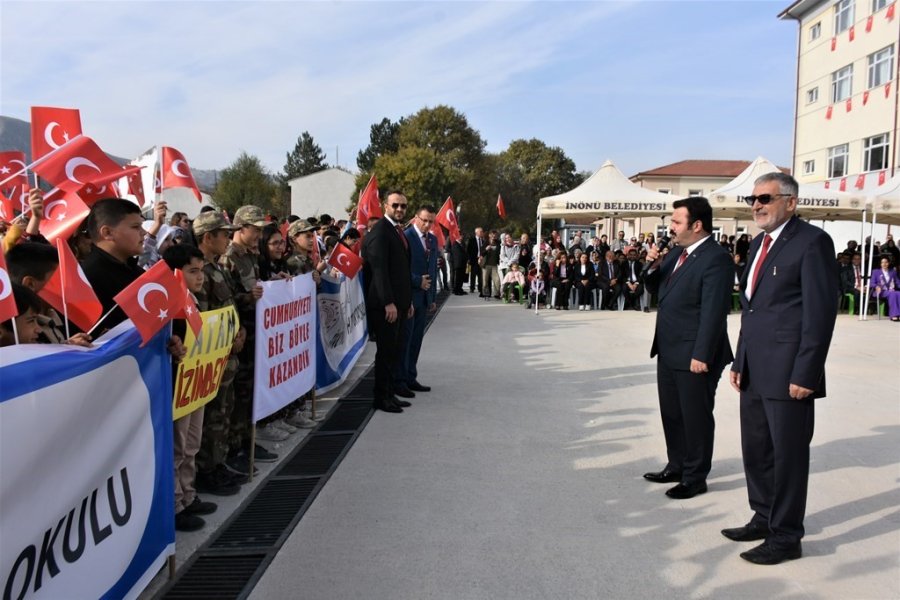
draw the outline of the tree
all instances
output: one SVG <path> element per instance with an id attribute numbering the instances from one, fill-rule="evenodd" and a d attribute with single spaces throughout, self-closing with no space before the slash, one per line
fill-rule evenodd
<path id="1" fill-rule="evenodd" d="M 232 213 L 241 206 L 251 204 L 261 207 L 265 211 L 273 211 L 277 187 L 271 175 L 263 166 L 259 159 L 242 151 L 239 157 L 228 167 L 222 171 L 213 194 L 216 206 Z"/>
<path id="2" fill-rule="evenodd" d="M 432 150 L 446 165 L 459 169 L 474 169 L 482 160 L 486 143 L 480 136 L 479 132 L 469 125 L 465 115 L 448 106 L 440 105 L 433 108 L 424 108 L 400 123 L 398 135 L 400 147 L 412 146 Z"/>
<path id="3" fill-rule="evenodd" d="M 411 216 L 418 207 L 425 204 L 439 204 L 452 192 L 454 185 L 454 171 L 450 169 L 430 150 L 416 147 L 404 147 L 395 153 L 382 155 L 376 158 L 374 169 L 378 179 L 382 201 L 388 191 L 394 189 L 402 190 L 409 200 L 407 215 Z M 370 178 L 371 173 L 362 173 L 356 178 L 357 190 L 352 200 L 355 206 L 360 191 L 364 188 Z"/>
<path id="4" fill-rule="evenodd" d="M 395 123 L 384 117 L 380 122 L 370 126 L 370 143 L 368 147 L 358 153 L 357 164 L 361 172 L 369 172 L 373 170 L 377 158 L 382 155 L 396 153 L 399 149 L 399 141 L 398 136 L 399 128 L 405 119 L 401 119 Z"/>
<path id="5" fill-rule="evenodd" d="M 325 158 L 325 154 L 309 133 L 305 130 L 298 138 L 293 151 L 286 154 L 286 162 L 282 172 L 279 176 L 280 183 L 285 187 L 289 180 L 314 173 L 328 168 Z"/>

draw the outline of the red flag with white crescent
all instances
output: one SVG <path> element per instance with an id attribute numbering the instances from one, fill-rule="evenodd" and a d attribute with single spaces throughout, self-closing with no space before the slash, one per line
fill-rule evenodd
<path id="1" fill-rule="evenodd" d="M 852 97 L 846 100 L 845 104 L 845 108 L 846 112 L 850 112 L 852 109 Z"/>
<path id="2" fill-rule="evenodd" d="M 59 257 L 59 267 L 39 293 L 40 297 L 56 310 L 61 315 L 66 315 L 70 321 L 83 331 L 89 331 L 98 321 L 102 313 L 102 305 L 92 288 L 67 242 L 61 237 L 57 237 L 55 243 Z"/>
<path id="3" fill-rule="evenodd" d="M 6 151 L 0 153 L 0 180 L 6 180 L 11 176 L 15 175 L 15 178 L 5 182 L 0 189 L 6 191 L 13 187 L 22 186 L 28 186 L 28 180 L 25 159 L 25 153 L 20 151 Z"/>
<path id="4" fill-rule="evenodd" d="M 55 186 L 65 191 L 77 191 L 90 182 L 115 174 L 121 176 L 122 168 L 105 154 L 101 148 L 90 138 L 82 136 L 56 151 L 44 161 L 32 166 L 33 171 Z"/>
<path id="5" fill-rule="evenodd" d="M 862 189 L 864 188 L 866 175 L 864 174 L 860 174 L 857 178 L 855 183 L 855 187 L 858 189 Z"/>
<path id="6" fill-rule="evenodd" d="M 833 111 L 833 106 L 829 105 L 826 109 L 826 111 L 825 116 L 826 120 L 831 120 Z"/>
<path id="7" fill-rule="evenodd" d="M 159 330 L 184 308 L 185 297 L 179 284 L 166 262 L 161 260 L 113 298 L 132 321 L 139 332 L 144 343 L 148 342 Z"/>
<path id="8" fill-rule="evenodd" d="M 832 183 L 828 180 L 827 179 L 824 183 L 824 188 L 826 189 L 830 189 L 830 184 Z"/>
<path id="9" fill-rule="evenodd" d="M 461 239 L 461 233 L 459 229 L 457 216 L 452 198 L 449 196 L 438 212 L 436 217 L 435 222 L 447 228 L 451 241 L 457 241 Z"/>
<path id="10" fill-rule="evenodd" d="M 869 92 L 870 91 L 866 90 L 863 92 L 862 105 L 864 106 L 867 104 L 869 97 Z"/>
<path id="11" fill-rule="evenodd" d="M 878 185 L 880 186 L 884 184 L 886 179 L 886 171 L 883 170 L 879 172 L 878 179 Z"/>
<path id="12" fill-rule="evenodd" d="M 359 225 L 367 226 L 370 219 L 383 217 L 379 196 L 377 177 L 373 174 L 366 186 L 360 195 L 357 207 L 357 221 Z"/>
<path id="13" fill-rule="evenodd" d="M 855 25 L 850 25 L 848 33 L 848 37 L 850 42 L 854 41 L 855 37 Z"/>
<path id="14" fill-rule="evenodd" d="M 0 220 L 10 222 L 15 218 L 14 209 L 14 204 L 12 200 L 1 192 L 0 193 Z"/>
<path id="15" fill-rule="evenodd" d="M 201 194 L 183 154 L 179 151 L 170 147 L 162 147 L 161 166 L 162 173 L 161 184 L 162 189 L 184 187 L 192 189 L 197 200 L 202 202 L 202 198 Z"/>
<path id="16" fill-rule="evenodd" d="M 497 204 L 497 208 L 498 214 L 502 220 L 506 218 L 506 211 L 504 203 L 502 198 L 500 194 L 498 194 Z"/>
<path id="17" fill-rule="evenodd" d="M 19 314 L 13 293 L 11 281 L 3 252 L 0 250 L 0 322 L 4 322 L 15 317 Z"/>
<path id="18" fill-rule="evenodd" d="M 891 82 L 889 81 L 885 84 L 884 89 L 884 94 L 885 98 L 889 97 L 891 88 Z"/>
<path id="19" fill-rule="evenodd" d="M 79 109 L 75 109 L 51 107 L 31 107 L 31 139 L 32 161 L 39 159 L 50 152 L 59 148 L 71 140 L 82 134 L 82 129 Z"/>
<path id="20" fill-rule="evenodd" d="M 869 15 L 866 22 L 865 29 L 866 33 L 867 33 L 871 32 L 873 23 L 873 15 Z"/>
<path id="21" fill-rule="evenodd" d="M 118 171 L 99 176 L 87 182 L 78 192 L 79 195 L 86 205 L 91 206 L 97 201 L 105 198 L 116 197 L 119 195 L 118 188 L 115 184 L 118 180 L 133 174 L 139 174 L 141 167 L 135 166 L 127 166 Z"/>
<path id="22" fill-rule="evenodd" d="M 847 183 L 847 178 L 845 177 L 840 179 L 839 186 L 839 191 L 843 192 L 846 191 Z"/>
<path id="23" fill-rule="evenodd" d="M 77 193 L 56 188 L 44 196 L 43 218 L 40 223 L 39 228 L 40 233 L 51 243 L 58 239 L 68 240 L 88 216 L 90 209 Z"/>
<path id="24" fill-rule="evenodd" d="M 196 337 L 199 337 L 203 322 L 202 318 L 193 296 L 188 289 L 181 269 L 174 269 L 174 275 L 180 286 L 185 298 L 183 309 L 173 317 L 178 318 L 185 319 Z"/>
<path id="25" fill-rule="evenodd" d="M 362 259 L 352 250 L 341 243 L 336 244 L 332 253 L 327 262 L 330 265 L 351 279 L 355 277 L 363 265 Z"/>
<path id="26" fill-rule="evenodd" d="M 893 20 L 893 19 L 895 15 L 895 8 L 896 2 L 892 2 L 887 8 L 886 13 L 886 19 L 889 21 Z"/>
<path id="27" fill-rule="evenodd" d="M 140 168 L 126 175 L 127 183 L 127 189 L 128 193 L 136 198 L 139 206 L 143 207 L 146 201 L 143 184 L 141 170 Z"/>

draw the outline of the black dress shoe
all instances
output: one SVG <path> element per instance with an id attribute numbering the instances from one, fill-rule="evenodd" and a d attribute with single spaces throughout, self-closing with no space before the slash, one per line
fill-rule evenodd
<path id="1" fill-rule="evenodd" d="M 674 499 L 688 499 L 703 493 L 707 492 L 707 485 L 705 481 L 691 484 L 686 484 L 680 483 L 666 491 L 667 496 Z"/>
<path id="2" fill-rule="evenodd" d="M 667 468 L 659 472 L 649 472 L 644 474 L 643 476 L 646 480 L 657 483 L 675 483 L 681 481 L 682 473 L 668 470 Z"/>
<path id="3" fill-rule="evenodd" d="M 408 389 L 417 392 L 431 392 L 431 386 L 425 386 L 416 381 L 408 385 Z"/>
<path id="4" fill-rule="evenodd" d="M 728 528 L 721 530 L 722 535 L 731 540 L 740 542 L 747 541 L 752 541 L 763 540 L 768 536 L 770 532 L 767 526 L 763 526 L 752 522 L 742 527 L 734 528 Z"/>
<path id="5" fill-rule="evenodd" d="M 400 399 L 396 397 L 392 397 L 394 398 L 389 399 L 389 402 L 396 406 L 403 408 L 410 407 L 411 403 Z"/>
<path id="6" fill-rule="evenodd" d="M 394 413 L 402 413 L 403 409 L 399 406 L 387 401 L 380 402 L 376 402 L 373 407 L 377 410 L 381 410 L 385 412 Z"/>
<path id="7" fill-rule="evenodd" d="M 407 398 L 414 398 L 415 394 L 411 390 L 410 388 L 406 387 L 402 387 L 394 390 L 394 394 L 397 396 Z"/>
<path id="8" fill-rule="evenodd" d="M 802 555 L 802 551 L 800 542 L 788 545 L 782 545 L 766 542 L 750 550 L 740 554 L 741 558 L 753 563 L 763 565 L 775 565 L 787 560 L 799 559 Z"/>

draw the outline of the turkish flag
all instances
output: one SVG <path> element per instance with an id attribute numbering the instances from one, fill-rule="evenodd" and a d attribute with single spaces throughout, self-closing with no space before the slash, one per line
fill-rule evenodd
<path id="1" fill-rule="evenodd" d="M 869 91 L 867 90 L 866 89 L 863 93 L 863 96 L 862 103 L 864 107 L 867 104 L 869 96 Z"/>
<path id="2" fill-rule="evenodd" d="M 0 220 L 8 222 L 12 221 L 15 217 L 14 210 L 14 204 L 12 200 L 4 194 L 0 193 Z"/>
<path id="3" fill-rule="evenodd" d="M 892 2 L 887 8 L 886 13 L 885 15 L 887 20 L 892 21 L 895 15 L 895 7 L 896 3 Z"/>
<path id="4" fill-rule="evenodd" d="M 27 186 L 28 182 L 24 152 L 18 151 L 6 151 L 0 153 L 0 181 L 3 181 L 0 189 L 7 190 L 16 186 Z"/>
<path id="5" fill-rule="evenodd" d="M 864 174 L 860 174 L 857 178 L 855 183 L 855 187 L 858 189 L 862 189 L 864 188 L 866 175 Z"/>
<path id="6" fill-rule="evenodd" d="M 878 185 L 880 186 L 884 184 L 886 179 L 886 171 L 883 170 L 879 172 L 878 179 Z"/>
<path id="7" fill-rule="evenodd" d="M 826 180 L 824 183 L 824 188 L 826 189 L 830 189 L 830 181 Z"/>
<path id="8" fill-rule="evenodd" d="M 191 173 L 190 169 L 182 153 L 175 149 L 170 147 L 162 147 L 162 176 L 161 185 L 162 189 L 169 188 L 186 187 L 192 189 L 198 201 L 202 201 L 202 197 L 200 192 Z"/>
<path id="9" fill-rule="evenodd" d="M 847 177 L 841 178 L 839 185 L 839 191 L 846 191 L 847 182 L 847 178 L 845 178 Z"/>
<path id="10" fill-rule="evenodd" d="M 854 41 L 855 37 L 855 25 L 850 25 L 848 33 L 848 37 L 850 42 Z"/>
<path id="11" fill-rule="evenodd" d="M 383 217 L 379 196 L 377 177 L 373 174 L 366 186 L 360 195 L 357 207 L 357 223 L 367 227 L 370 219 Z"/>
<path id="12" fill-rule="evenodd" d="M 437 239 L 438 248 L 444 249 L 446 245 L 446 238 L 445 238 L 442 226 L 435 224 L 431 231 Z"/>
<path id="13" fill-rule="evenodd" d="M 44 199 L 43 218 L 40 223 L 39 228 L 40 233 L 51 243 L 58 239 L 68 240 L 88 216 L 90 209 L 82 200 L 77 193 L 70 191 L 64 191 L 57 188 L 46 195 Z"/>
<path id="14" fill-rule="evenodd" d="M 832 37 L 831 42 L 831 51 L 836 51 L 837 39 L 836 37 Z"/>
<path id="15" fill-rule="evenodd" d="M 160 260 L 126 288 L 114 297 L 115 301 L 132 321 L 139 332 L 144 343 L 148 342 L 161 328 L 184 309 L 185 299 L 182 288 L 165 261 Z"/>
<path id="16" fill-rule="evenodd" d="M 174 274 L 180 286 L 185 299 L 183 309 L 173 317 L 185 319 L 196 337 L 199 337 L 203 322 L 202 318 L 193 296 L 188 289 L 181 269 L 175 269 Z"/>
<path id="17" fill-rule="evenodd" d="M 327 262 L 331 266 L 338 270 L 352 280 L 363 266 L 363 260 L 354 252 L 341 243 L 336 244 L 332 253 Z"/>
<path id="18" fill-rule="evenodd" d="M 826 120 L 831 120 L 833 111 L 833 106 L 829 105 L 826 109 L 826 111 L 825 116 Z"/>
<path id="19" fill-rule="evenodd" d="M 846 100 L 845 104 L 845 108 L 846 112 L 850 112 L 852 109 L 852 97 Z"/>
<path id="20" fill-rule="evenodd" d="M 498 194 L 497 204 L 496 205 L 498 213 L 501 219 L 506 219 L 506 212 L 504 203 L 502 198 L 500 194 Z"/>
<path id="21" fill-rule="evenodd" d="M 90 179 L 78 192 L 79 196 L 88 206 L 92 206 L 96 201 L 106 198 L 115 197 L 119 195 L 118 189 L 113 184 L 119 180 L 135 173 L 139 173 L 141 167 L 135 166 L 128 166 L 117 171 L 106 174 Z"/>
<path id="22" fill-rule="evenodd" d="M 435 220 L 437 224 L 442 225 L 447 228 L 451 241 L 456 241 L 461 239 L 461 234 L 459 229 L 458 220 L 452 199 L 449 195 L 447 199 L 438 212 Z"/>
<path id="23" fill-rule="evenodd" d="M 884 88 L 884 93 L 886 99 L 890 94 L 891 84 L 889 80 L 885 85 Z"/>
<path id="24" fill-rule="evenodd" d="M 25 184 L 2 190 L 0 193 L 7 201 L 10 212 L 6 213 L 6 208 L 4 208 L 4 214 L 8 215 L 8 220 L 12 220 L 16 215 L 15 210 L 22 216 L 28 216 L 31 211 L 29 200 L 30 185 Z"/>
<path id="25" fill-rule="evenodd" d="M 88 281 L 67 242 L 61 237 L 57 237 L 55 243 L 59 256 L 59 267 L 39 293 L 40 297 L 56 310 L 60 315 L 64 315 L 81 330 L 87 332 L 95 325 L 102 315 L 102 305 Z"/>
<path id="26" fill-rule="evenodd" d="M 869 15 L 866 22 L 865 28 L 865 32 L 867 33 L 871 32 L 872 27 L 873 23 L 873 15 Z"/>
<path id="27" fill-rule="evenodd" d="M 288 240 L 288 232 L 291 222 L 286 221 L 279 226 L 279 230 L 284 240 Z M 289 241 L 288 242 L 288 248 L 292 248 Z"/>
<path id="28" fill-rule="evenodd" d="M 137 199 L 139 206 L 143 207 L 145 203 L 145 197 L 142 178 L 141 170 L 140 168 L 126 175 L 127 189 L 127 193 L 133 196 Z"/>
<path id="29" fill-rule="evenodd" d="M 59 148 L 71 140 L 82 134 L 82 129 L 79 109 L 44 107 L 31 107 L 31 137 L 32 161 L 39 159 L 50 152 Z"/>
<path id="30" fill-rule="evenodd" d="M 121 176 L 122 168 L 107 156 L 99 146 L 90 138 L 83 136 L 74 140 L 57 150 L 44 161 L 34 164 L 33 171 L 57 187 L 65 191 L 77 191 L 90 182 L 114 174 Z"/>
<path id="31" fill-rule="evenodd" d="M 321 259 L 319 243 L 319 237 L 318 233 L 315 233 L 314 240 L 312 245 L 312 249 L 309 254 L 310 258 L 315 268 L 318 265 Z"/>
<path id="32" fill-rule="evenodd" d="M 4 254 L 0 250 L 0 322 L 4 322 L 15 317 L 19 314 L 13 293 L 12 286 L 5 260 Z"/>

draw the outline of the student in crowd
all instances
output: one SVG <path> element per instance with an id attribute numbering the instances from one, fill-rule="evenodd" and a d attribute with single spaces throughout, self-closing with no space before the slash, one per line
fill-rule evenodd
<path id="1" fill-rule="evenodd" d="M 484 285 L 482 297 L 487 300 L 491 298 L 500 299 L 500 278 L 498 269 L 500 257 L 500 244 L 497 231 L 493 230 L 488 233 L 488 240 L 481 259 L 482 277 Z"/>
<path id="2" fill-rule="evenodd" d="M 573 277 L 574 287 L 577 295 L 576 300 L 580 310 L 584 311 L 589 308 L 591 302 L 590 297 L 595 287 L 595 274 L 594 267 L 590 264 L 587 253 L 581 254 L 579 264 L 575 266 Z"/>
<path id="3" fill-rule="evenodd" d="M 571 290 L 573 272 L 572 265 L 574 257 L 570 263 L 568 255 L 560 251 L 555 262 L 555 267 L 550 285 L 552 289 L 556 291 L 556 296 L 554 308 L 557 310 L 569 310 L 569 295 Z"/>
<path id="4" fill-rule="evenodd" d="M 12 292 L 19 315 L 0 324 L 0 347 L 15 345 L 17 335 L 19 344 L 31 344 L 38 343 L 38 339 L 41 329 L 38 319 L 42 304 L 40 298 L 33 291 L 18 283 L 12 283 Z"/>
<path id="5" fill-rule="evenodd" d="M 519 291 L 517 286 L 521 286 L 523 293 L 526 285 L 526 281 L 524 275 L 520 270 L 518 262 L 513 261 L 510 265 L 510 269 L 506 274 L 502 282 L 502 292 L 503 298 L 508 300 L 512 294 L 515 302 L 519 302 L 521 299 L 519 296 Z"/>
<path id="6" fill-rule="evenodd" d="M 173 421 L 175 528 L 179 531 L 194 531 L 205 527 L 205 522 L 201 516 L 210 514 L 216 511 L 217 505 L 211 502 L 204 502 L 197 496 L 195 487 L 196 469 L 196 457 L 201 445 L 204 412 L 202 408 Z M 185 284 L 192 296 L 202 290 L 204 279 L 204 257 L 202 252 L 192 245 L 182 244 L 169 247 L 163 253 L 162 258 L 173 271 L 180 270 Z M 187 327 L 185 319 L 174 319 L 172 332 L 184 338 Z M 178 371 L 177 366 L 173 364 L 173 380 Z"/>

